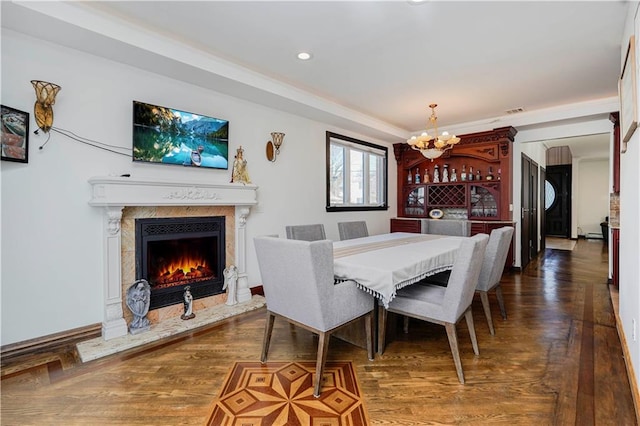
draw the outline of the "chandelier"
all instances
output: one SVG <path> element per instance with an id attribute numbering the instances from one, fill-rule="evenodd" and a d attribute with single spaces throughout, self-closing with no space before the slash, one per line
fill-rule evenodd
<path id="1" fill-rule="evenodd" d="M 436 104 L 430 104 L 429 106 L 432 111 L 426 126 L 426 130 L 419 136 L 413 136 L 406 142 L 415 150 L 419 150 L 423 156 L 433 161 L 435 158 L 439 158 L 443 153 L 451 148 L 461 140 L 454 135 L 450 135 L 446 132 L 444 132 L 440 135 L 438 134 L 437 119 L 435 112 Z M 433 127 L 434 136 L 428 134 L 430 127 Z"/>

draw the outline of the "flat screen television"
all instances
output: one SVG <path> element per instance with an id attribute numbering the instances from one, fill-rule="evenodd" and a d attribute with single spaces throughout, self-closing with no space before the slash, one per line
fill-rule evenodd
<path id="1" fill-rule="evenodd" d="M 165 107 L 153 105 L 133 100 L 133 161 L 166 164 L 205 168 L 228 169 L 228 137 L 229 121 Z"/>

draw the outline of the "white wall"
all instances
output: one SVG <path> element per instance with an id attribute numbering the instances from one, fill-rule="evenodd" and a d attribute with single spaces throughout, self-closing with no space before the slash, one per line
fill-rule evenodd
<path id="1" fill-rule="evenodd" d="M 625 338 L 628 345 L 635 373 L 636 383 L 640 383 L 640 339 L 633 333 L 635 321 L 635 330 L 639 328 L 640 312 L 640 264 L 639 260 L 640 248 L 640 130 L 636 130 L 629 141 L 627 152 L 621 155 L 620 168 L 620 264 L 620 285 L 619 289 L 620 309 L 620 315 Z M 636 63 L 640 57 L 640 18 L 637 14 L 638 2 L 629 3 L 629 9 L 623 37 L 621 41 L 621 56 L 623 61 L 626 54 L 627 46 L 630 36 L 635 34 L 636 44 Z M 636 109 L 640 111 L 640 85 L 638 85 L 636 96 L 637 104 Z"/>
<path id="2" fill-rule="evenodd" d="M 337 221 L 365 219 L 371 234 L 389 232 L 389 219 L 396 215 L 396 170 L 393 148 L 389 143 L 389 212 L 325 213 L 325 131 L 329 130 L 376 143 L 381 142 L 299 117 L 56 45 L 2 29 L 2 104 L 31 113 L 31 130 L 36 128 L 32 114 L 35 95 L 29 80 L 36 78 L 61 85 L 54 109 L 54 126 L 72 131 L 82 137 L 127 148 L 131 147 L 132 101 L 138 100 L 230 120 L 230 158 L 240 144 L 244 147 L 251 180 L 258 185 L 259 206 L 253 208 L 247 223 L 247 270 L 251 287 L 261 283 L 252 242 L 253 236 L 275 233 L 283 235 L 286 224 L 324 223 L 328 238 L 338 239 Z M 2 267 L 1 274 L 2 345 L 102 322 L 103 318 L 102 247 L 102 210 L 88 206 L 90 187 L 87 181 L 92 176 L 129 173 L 134 176 L 182 180 L 210 180 L 214 182 L 230 182 L 230 170 L 192 169 L 170 166 L 133 163 L 130 157 L 105 152 L 51 132 L 49 141 L 42 151 L 37 148 L 47 140 L 47 135 L 30 135 L 29 164 L 1 162 Z M 265 159 L 265 145 L 273 130 L 287 133 L 275 164 Z"/>
<path id="3" fill-rule="evenodd" d="M 574 158 L 573 168 L 577 170 L 577 174 L 574 170 L 574 176 L 580 184 L 576 187 L 577 194 L 575 194 L 576 201 L 575 203 L 576 207 L 578 235 L 585 235 L 589 233 L 593 233 L 601 235 L 601 228 L 600 223 L 604 221 L 606 216 L 609 216 L 609 194 L 611 186 L 609 179 L 609 162 L 607 158 L 603 160 Z"/>

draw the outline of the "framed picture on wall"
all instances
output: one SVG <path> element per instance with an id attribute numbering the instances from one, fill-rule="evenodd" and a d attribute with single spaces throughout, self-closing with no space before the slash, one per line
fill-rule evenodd
<path id="1" fill-rule="evenodd" d="M 29 114 L 7 106 L 0 105 L 1 111 L 1 160 L 28 163 L 28 145 L 29 123 Z"/>
<path id="2" fill-rule="evenodd" d="M 635 37 L 631 36 L 629 42 L 627 51 L 619 83 L 620 110 L 621 130 L 622 141 L 623 143 L 622 152 L 626 152 L 626 143 L 632 136 L 637 126 L 637 110 L 636 87 L 636 75 L 635 42 Z"/>

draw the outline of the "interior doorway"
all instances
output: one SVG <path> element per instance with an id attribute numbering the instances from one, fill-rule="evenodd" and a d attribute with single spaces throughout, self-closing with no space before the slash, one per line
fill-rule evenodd
<path id="1" fill-rule="evenodd" d="M 546 235 L 566 238 L 570 238 L 571 226 L 571 180 L 572 168 L 571 164 L 548 166 L 546 170 L 545 193 L 545 221 Z"/>

